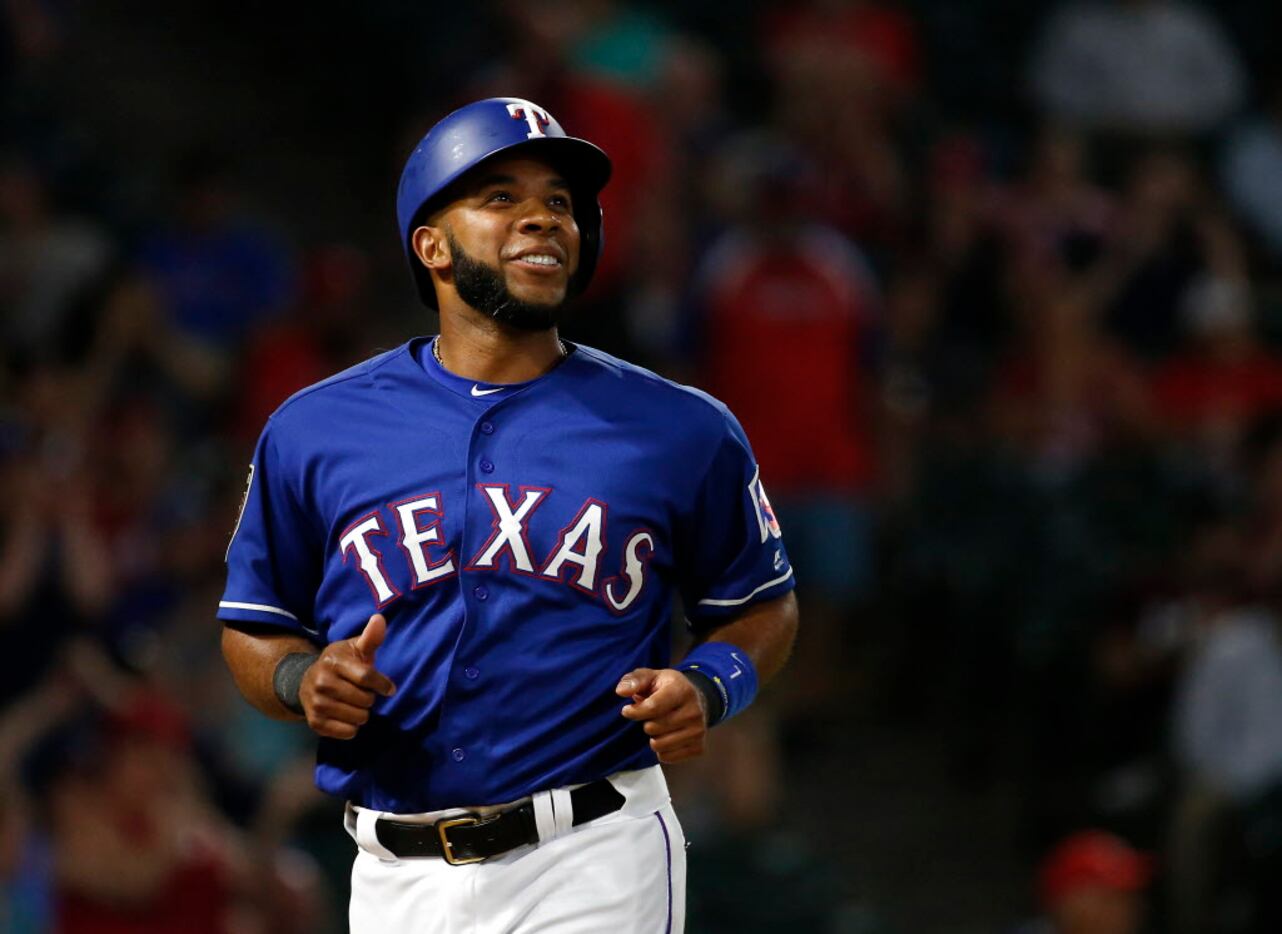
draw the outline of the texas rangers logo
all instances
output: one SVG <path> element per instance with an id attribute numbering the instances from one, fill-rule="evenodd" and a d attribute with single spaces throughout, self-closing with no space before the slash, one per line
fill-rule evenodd
<path id="1" fill-rule="evenodd" d="M 507 104 L 507 110 L 512 119 L 525 120 L 529 129 L 526 138 L 536 138 L 545 136 L 543 129 L 549 125 L 551 121 L 550 115 L 537 105 L 524 100 Z"/>
<path id="2" fill-rule="evenodd" d="M 758 521 L 759 529 L 762 543 L 766 542 L 769 536 L 779 539 L 782 535 L 781 527 L 760 478 L 760 471 L 758 467 L 748 487 L 748 492 L 753 501 Z"/>

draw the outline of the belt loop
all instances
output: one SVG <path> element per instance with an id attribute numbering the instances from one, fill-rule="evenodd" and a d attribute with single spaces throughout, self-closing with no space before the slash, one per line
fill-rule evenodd
<path id="1" fill-rule="evenodd" d="M 609 776 L 610 783 L 626 798 L 622 809 L 624 813 L 634 816 L 648 815 L 670 803 L 670 795 L 662 769 L 658 764 L 644 769 L 620 772 Z"/>
<path id="2" fill-rule="evenodd" d="M 561 836 L 570 832 L 573 826 L 573 807 L 570 790 L 565 788 L 557 788 L 550 791 L 552 802 L 556 836 Z"/>
<path id="3" fill-rule="evenodd" d="M 376 831 L 376 825 L 381 813 L 363 808 L 356 808 L 356 817 L 355 838 L 359 846 L 384 861 L 392 862 L 397 861 L 396 855 L 386 848 L 378 839 Z"/>
<path id="4" fill-rule="evenodd" d="M 557 822 L 554 814 L 552 792 L 545 791 L 533 794 L 531 800 L 534 809 L 535 821 L 540 844 L 548 842 L 557 836 Z"/>
<path id="5" fill-rule="evenodd" d="M 349 801 L 345 803 L 343 821 L 344 829 L 354 842 L 357 842 L 356 824 L 357 820 L 357 808 Z"/>

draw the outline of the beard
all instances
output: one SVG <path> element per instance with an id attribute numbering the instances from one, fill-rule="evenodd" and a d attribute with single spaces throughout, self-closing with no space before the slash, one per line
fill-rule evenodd
<path id="1" fill-rule="evenodd" d="M 525 331 L 546 331 L 558 325 L 566 300 L 554 303 L 540 303 L 526 302 L 512 295 L 500 270 L 470 256 L 451 233 L 447 233 L 456 291 L 461 299 L 472 308 L 500 323 Z"/>

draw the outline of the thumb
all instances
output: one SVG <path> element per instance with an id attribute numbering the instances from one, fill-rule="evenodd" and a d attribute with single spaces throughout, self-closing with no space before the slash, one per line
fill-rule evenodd
<path id="1" fill-rule="evenodd" d="M 386 620 L 382 614 L 373 614 L 361 634 L 354 639 L 354 648 L 366 661 L 373 662 L 376 651 L 383 643 L 386 635 Z"/>
<path id="2" fill-rule="evenodd" d="M 651 689 L 657 674 L 654 670 L 644 668 L 633 670 L 622 677 L 616 687 L 616 695 L 627 697 L 647 694 Z"/>

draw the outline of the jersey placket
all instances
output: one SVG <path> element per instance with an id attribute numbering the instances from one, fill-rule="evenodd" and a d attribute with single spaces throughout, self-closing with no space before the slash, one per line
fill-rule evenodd
<path id="1" fill-rule="evenodd" d="M 469 438 L 459 553 L 461 563 L 458 584 L 464 611 L 463 625 L 451 664 L 448 691 L 455 703 L 447 702 L 443 723 L 449 723 L 448 764 L 458 786 L 477 789 L 478 797 L 489 782 L 492 716 L 480 718 L 458 713 L 459 701 L 468 712 L 484 706 L 479 700 L 487 690 L 488 673 L 485 659 L 472 657 L 469 650 L 483 641 L 476 638 L 477 630 L 490 627 L 491 600 L 495 583 L 468 566 L 483 546 L 486 522 L 477 512 L 481 504 L 476 498 L 479 484 L 492 483 L 499 468 L 494 451 L 499 419 L 496 414 L 504 400 L 494 399 L 478 413 Z M 492 803 L 485 800 L 469 802 L 478 805 Z"/>

